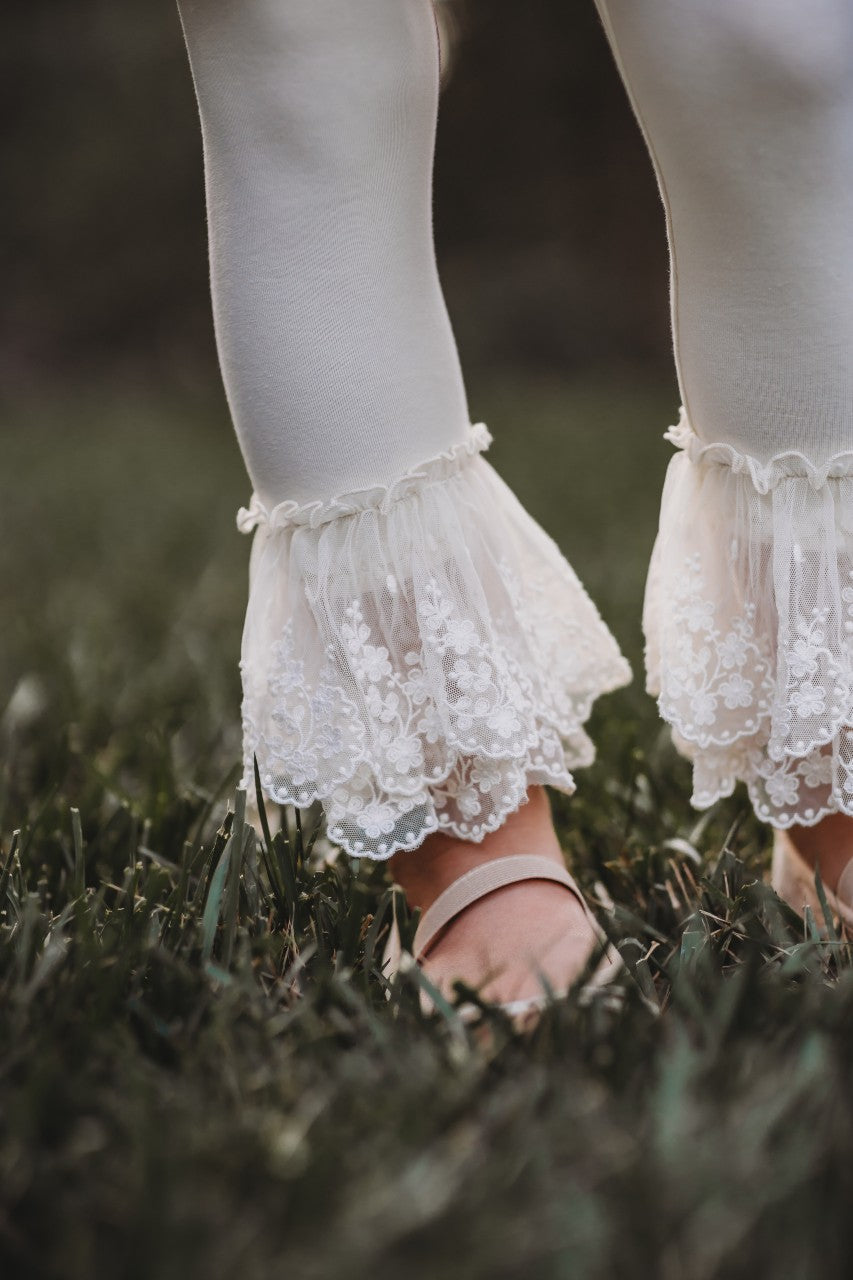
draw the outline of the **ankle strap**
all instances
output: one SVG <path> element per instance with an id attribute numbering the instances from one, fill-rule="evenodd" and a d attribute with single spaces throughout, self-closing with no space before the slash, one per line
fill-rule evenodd
<path id="1" fill-rule="evenodd" d="M 416 931 L 413 946 L 414 957 L 419 960 L 436 936 L 455 916 L 478 899 L 499 888 L 525 879 L 545 879 L 559 882 L 569 889 L 583 902 L 581 895 L 573 879 L 564 866 L 540 855 L 512 855 L 487 861 L 463 874 L 444 890 L 425 912 Z"/>

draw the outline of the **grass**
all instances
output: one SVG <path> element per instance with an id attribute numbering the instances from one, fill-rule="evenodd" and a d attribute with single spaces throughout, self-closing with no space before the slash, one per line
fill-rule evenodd
<path id="1" fill-rule="evenodd" d="M 641 687 L 639 604 L 666 450 L 657 438 L 673 415 L 670 393 L 626 377 L 606 385 L 565 386 L 522 378 L 491 381 L 473 397 L 495 433 L 494 461 L 570 555 L 639 673 L 633 687 L 601 701 L 592 725 L 600 753 L 573 798 L 553 797 L 559 829 L 571 861 L 627 961 L 624 1003 L 559 1001 L 524 1038 L 486 1009 L 482 1035 L 468 1034 L 451 1013 L 421 1018 L 414 976 L 387 985 L 376 968 L 391 904 L 381 867 L 334 857 L 310 812 L 267 839 L 245 825 L 238 779 L 238 657 L 248 543 L 233 531 L 233 511 L 249 494 L 221 406 L 147 404 L 137 390 L 6 407 L 0 435 L 8 472 L 0 576 L 8 606 L 0 665 L 5 697 L 0 835 L 0 1275 L 11 1280 L 229 1280 L 233 1277 L 604 1280 L 627 1275 L 663 1279 L 847 1276 L 853 1187 L 853 971 L 848 945 L 797 919 L 764 884 L 768 839 L 739 794 L 702 816 L 689 809 L 689 770 L 672 750 Z"/>

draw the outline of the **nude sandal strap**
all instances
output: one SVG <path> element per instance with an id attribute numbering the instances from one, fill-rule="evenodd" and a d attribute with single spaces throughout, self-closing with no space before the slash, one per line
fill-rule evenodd
<path id="1" fill-rule="evenodd" d="M 494 890 L 519 881 L 530 879 L 545 879 L 559 882 L 572 891 L 586 907 L 577 886 L 565 867 L 547 858 L 537 855 L 513 855 L 490 860 L 463 874 L 442 892 L 423 915 L 414 938 L 413 951 L 416 959 L 420 959 L 440 931 L 465 908 Z"/>

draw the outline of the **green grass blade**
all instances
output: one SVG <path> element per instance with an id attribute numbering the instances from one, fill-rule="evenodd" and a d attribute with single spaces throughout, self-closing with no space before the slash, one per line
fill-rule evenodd
<path id="1" fill-rule="evenodd" d="M 253 753 L 253 763 L 255 786 L 255 799 L 265 843 L 268 849 L 272 844 L 272 839 L 266 811 L 265 797 L 261 783 L 257 756 Z"/>
<path id="2" fill-rule="evenodd" d="M 20 837 L 20 829 L 16 829 L 12 834 L 10 845 L 9 853 L 0 875 L 0 912 L 5 902 L 10 881 L 13 863 L 18 849 Z"/>
<path id="3" fill-rule="evenodd" d="M 840 940 L 831 911 L 829 907 L 819 867 L 815 866 L 815 886 L 817 895 L 826 927 L 828 937 L 834 943 L 838 943 Z"/>
<path id="4" fill-rule="evenodd" d="M 74 851 L 73 893 L 80 896 L 85 890 L 85 856 L 81 822 L 79 809 L 71 807 L 72 832 Z"/>
<path id="5" fill-rule="evenodd" d="M 237 839 L 234 829 L 225 844 L 212 877 L 202 917 L 202 960 L 206 963 L 212 956 L 224 889 L 232 855 Z"/>

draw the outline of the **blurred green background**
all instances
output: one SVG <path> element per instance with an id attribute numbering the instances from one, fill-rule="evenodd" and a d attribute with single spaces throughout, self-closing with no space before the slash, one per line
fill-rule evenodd
<path id="1" fill-rule="evenodd" d="M 200 135 L 175 2 L 90 0 L 71 9 L 38 1 L 6 7 L 0 66 L 3 113 L 3 255 L 2 382 L 141 373 L 152 388 L 176 385 L 202 395 L 215 376 L 209 312 Z M 568 374 L 619 361 L 669 370 L 664 221 L 648 161 L 591 0 L 439 0 L 439 10 L 452 37 L 450 72 L 442 103 L 436 174 L 436 229 L 443 273 L 464 357 L 469 364 L 508 362 Z"/>
<path id="2" fill-rule="evenodd" d="M 387 1002 L 369 956 L 382 924 L 382 869 L 341 858 L 315 875 L 277 835 L 272 850 L 294 887 L 253 897 L 249 852 L 224 881 L 224 815 L 240 770 L 239 659 L 250 543 L 234 526 L 250 488 L 220 387 L 210 311 L 200 129 L 174 0 L 89 0 L 83 7 L 13 2 L 2 16 L 0 99 L 3 108 L 0 357 L 0 452 L 4 462 L 0 555 L 0 1273 L 4 1280 L 266 1280 L 279 1274 L 309 1280 L 519 1280 L 745 1280 L 848 1276 L 851 1251 L 853 988 L 849 945 L 817 941 L 759 880 L 769 838 L 739 793 L 698 818 L 689 805 L 689 775 L 643 689 L 641 602 L 678 395 L 671 365 L 664 221 L 650 165 L 590 0 L 466 0 L 443 5 L 450 66 L 440 112 L 435 198 L 438 257 L 467 375 L 472 416 L 492 428 L 491 460 L 568 555 L 634 665 L 634 684 L 598 701 L 590 728 L 600 753 L 571 798 L 553 797 L 559 835 L 585 890 L 616 903 L 610 924 L 639 983 L 614 1002 L 558 1001 L 531 1039 L 464 1044 L 449 1020 L 420 1020 L 413 983 Z"/>
<path id="3" fill-rule="evenodd" d="M 233 516 L 250 491 L 221 390 L 210 314 L 200 131 L 175 5 L 91 0 L 83 10 L 36 4 L 6 12 L 0 81 L 4 109 L 2 239 L 5 305 L 0 322 L 0 445 L 5 460 L 0 578 L 6 609 L 0 657 L 0 727 L 16 761 L 11 798 L 62 777 L 80 787 L 94 768 L 127 795 L 153 769 L 208 787 L 235 768 L 239 750 L 239 654 L 249 542 L 237 533 Z M 650 736 L 659 732 L 653 704 L 642 692 L 640 606 L 668 449 L 660 437 L 678 408 L 670 351 L 666 247 L 662 210 L 649 163 L 592 4 L 549 0 L 462 0 L 440 6 L 447 33 L 448 74 L 441 105 L 435 186 L 438 258 L 467 376 L 473 418 L 487 421 L 496 439 L 489 457 L 571 559 L 635 666 L 635 686 L 604 701 L 601 715 L 633 716 Z"/>

